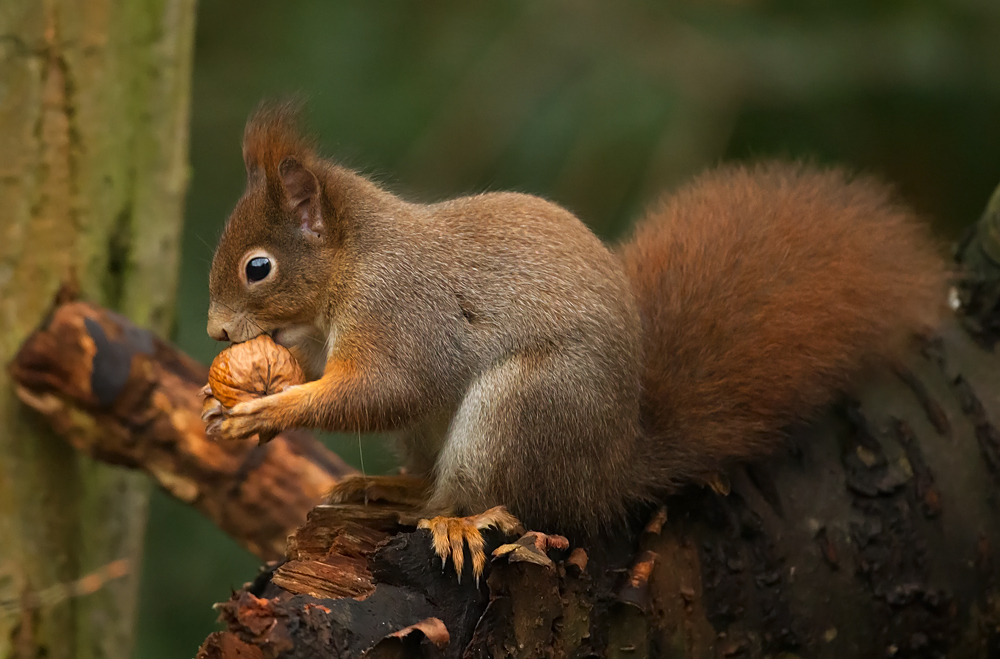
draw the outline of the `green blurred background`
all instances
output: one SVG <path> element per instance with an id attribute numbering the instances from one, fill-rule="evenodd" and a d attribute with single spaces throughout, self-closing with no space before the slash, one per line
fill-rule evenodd
<path id="1" fill-rule="evenodd" d="M 1000 4 L 995 0 L 693 0 L 675 2 L 530 0 L 490 3 L 426 0 L 422 2 L 249 2 L 202 0 L 198 15 L 191 136 L 192 177 L 188 203 L 175 340 L 187 352 L 208 363 L 220 347 L 206 336 L 207 273 L 216 236 L 244 184 L 239 140 L 245 118 L 261 97 L 300 93 L 309 100 L 307 121 L 326 153 L 414 199 L 429 200 L 490 189 L 511 189 L 543 195 L 568 207 L 604 237 L 614 239 L 659 191 L 720 160 L 777 155 L 840 163 L 877 174 L 897 184 L 907 199 L 949 239 L 977 216 L 1000 177 Z M 257 561 L 194 512 L 157 491 L 151 508 L 136 658 L 190 657 L 215 624 L 211 606 L 255 574 Z M 364 440 L 364 463 L 369 474 L 390 469 L 393 460 L 377 440 Z M 330 445 L 358 466 L 358 437 L 329 438 Z"/>

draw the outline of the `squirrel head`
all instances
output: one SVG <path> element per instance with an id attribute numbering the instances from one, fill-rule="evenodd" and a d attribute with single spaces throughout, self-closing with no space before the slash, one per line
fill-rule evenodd
<path id="1" fill-rule="evenodd" d="M 214 255 L 210 273 L 210 305 L 207 331 L 214 339 L 240 342 L 284 328 L 313 323 L 322 304 L 330 251 L 336 249 L 337 237 L 328 225 L 334 214 L 324 194 L 324 182 L 329 166 L 317 157 L 313 148 L 296 129 L 296 110 L 290 105 L 265 105 L 256 111 L 247 124 L 243 140 L 243 155 L 247 173 L 247 187 L 227 221 Z"/>

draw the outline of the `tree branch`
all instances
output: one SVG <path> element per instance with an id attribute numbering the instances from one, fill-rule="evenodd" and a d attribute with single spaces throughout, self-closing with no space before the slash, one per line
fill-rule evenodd
<path id="1" fill-rule="evenodd" d="M 260 448 L 251 442 L 217 443 L 207 438 L 200 416 L 200 390 L 207 380 L 207 369 L 117 314 L 79 302 L 58 306 L 42 326 L 28 338 L 9 367 L 21 400 L 44 416 L 51 425 L 77 449 L 104 462 L 142 469 L 175 497 L 194 506 L 251 552 L 267 560 L 284 556 L 286 536 L 305 520 L 306 514 L 340 478 L 354 470 L 305 432 L 287 432 Z"/>

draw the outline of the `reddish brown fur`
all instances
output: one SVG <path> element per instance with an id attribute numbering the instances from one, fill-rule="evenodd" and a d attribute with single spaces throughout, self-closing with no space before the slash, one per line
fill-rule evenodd
<path id="1" fill-rule="evenodd" d="M 397 430 L 410 472 L 434 479 L 429 512 L 474 514 L 503 503 L 528 524 L 550 530 L 595 529 L 620 517 L 627 504 L 719 468 L 727 460 L 759 455 L 775 446 L 782 429 L 830 400 L 867 363 L 893 354 L 909 334 L 933 322 L 943 303 L 943 266 L 922 226 L 878 184 L 795 165 L 728 167 L 705 174 L 661 203 L 616 257 L 570 212 L 537 197 L 507 193 L 481 194 L 430 205 L 412 204 L 316 154 L 298 134 L 288 107 L 260 110 L 248 126 L 243 144 L 249 182 L 220 239 L 210 274 L 210 334 L 242 341 L 272 330 L 302 358 L 313 381 L 232 409 L 212 427 L 222 436 L 239 437 L 301 425 L 341 431 Z M 250 286 L 242 272 L 248 255 L 265 248 L 277 266 L 271 278 Z M 304 199 L 295 181 L 309 180 L 300 167 L 309 169 L 319 186 Z"/>
<path id="2" fill-rule="evenodd" d="M 655 464 L 654 482 L 664 486 L 717 468 L 722 461 L 761 455 L 780 442 L 782 428 L 826 403 L 870 362 L 893 357 L 913 333 L 934 324 L 944 307 L 945 271 L 925 225 L 895 201 L 889 189 L 869 178 L 850 179 L 842 170 L 818 170 L 803 165 L 772 163 L 752 167 L 728 166 L 702 175 L 667 198 L 640 225 L 621 253 L 643 317 L 646 373 L 644 379 L 644 427 L 651 437 L 648 459 Z"/>
<path id="3" fill-rule="evenodd" d="M 246 125 L 243 138 L 243 158 L 249 179 L 262 174 L 269 179 L 276 179 L 280 162 L 287 156 L 296 156 L 308 166 L 314 166 L 317 160 L 313 143 L 302 135 L 297 126 L 298 107 L 290 102 L 283 104 L 261 104 Z"/>

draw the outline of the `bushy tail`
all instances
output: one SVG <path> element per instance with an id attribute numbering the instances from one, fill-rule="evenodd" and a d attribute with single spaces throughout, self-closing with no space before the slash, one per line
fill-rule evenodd
<path id="1" fill-rule="evenodd" d="M 895 355 L 912 335 L 933 325 L 945 310 L 946 266 L 925 225 L 895 201 L 890 189 L 868 178 L 850 178 L 845 172 L 792 164 L 770 163 L 749 167 L 729 166 L 702 175 L 661 202 L 638 226 L 632 239 L 620 248 L 643 317 L 646 355 L 644 429 L 652 445 L 644 447 L 658 486 L 665 487 L 716 470 L 723 461 L 756 456 L 777 446 L 783 428 L 829 402 L 865 365 Z"/>

